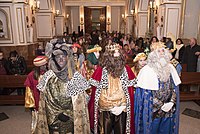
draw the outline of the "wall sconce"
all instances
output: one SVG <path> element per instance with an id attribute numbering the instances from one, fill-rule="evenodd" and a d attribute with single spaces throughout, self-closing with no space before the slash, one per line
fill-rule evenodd
<path id="1" fill-rule="evenodd" d="M 123 13 L 122 15 L 122 19 L 124 22 L 125 18 L 125 15 Z"/>
<path id="2" fill-rule="evenodd" d="M 33 11 L 38 11 L 40 7 L 40 1 L 36 0 L 34 0 L 33 5 L 31 5 L 32 14 L 35 12 Z"/>
<path id="3" fill-rule="evenodd" d="M 55 10 L 56 12 L 55 11 L 56 16 L 58 16 L 60 12 L 58 11 L 60 10 Z"/>
<path id="4" fill-rule="evenodd" d="M 109 16 L 107 20 L 107 25 L 110 25 L 111 24 Z"/>
<path id="5" fill-rule="evenodd" d="M 158 7 L 155 2 L 154 0 L 150 1 L 149 4 L 150 10 L 152 10 L 156 13 L 154 14 L 157 14 Z"/>
<path id="6" fill-rule="evenodd" d="M 131 14 L 134 15 L 135 13 L 135 9 L 131 9 Z"/>
<path id="7" fill-rule="evenodd" d="M 82 16 L 80 19 L 80 24 L 83 25 L 84 25 L 84 21 Z"/>
<path id="8" fill-rule="evenodd" d="M 69 14 L 66 14 L 66 18 L 68 21 L 69 17 Z"/>

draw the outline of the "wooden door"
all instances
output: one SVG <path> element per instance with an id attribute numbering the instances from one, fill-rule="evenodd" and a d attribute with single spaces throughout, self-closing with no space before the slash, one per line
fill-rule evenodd
<path id="1" fill-rule="evenodd" d="M 85 33 L 89 33 L 89 35 L 92 31 L 92 21 L 91 16 L 92 18 L 91 12 L 91 8 L 85 7 L 84 8 L 84 20 L 85 24 L 84 22 L 85 26 Z"/>

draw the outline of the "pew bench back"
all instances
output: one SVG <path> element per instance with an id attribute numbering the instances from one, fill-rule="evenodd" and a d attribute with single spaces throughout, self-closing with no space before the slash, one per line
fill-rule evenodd
<path id="1" fill-rule="evenodd" d="M 0 75 L 0 88 L 4 90 L 8 90 L 14 88 L 25 88 L 24 83 L 26 79 L 27 75 Z M 24 98 L 25 98 L 24 95 L 0 95 L 0 105 L 9 104 L 23 104 L 23 106 L 25 101 Z"/>

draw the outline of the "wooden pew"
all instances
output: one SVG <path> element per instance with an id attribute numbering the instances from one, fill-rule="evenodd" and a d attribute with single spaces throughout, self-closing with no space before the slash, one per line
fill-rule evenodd
<path id="1" fill-rule="evenodd" d="M 11 88 L 25 88 L 24 83 L 26 79 L 27 75 L 0 75 L 0 88 L 4 88 L 4 90 Z M 0 95 L 0 105 L 5 104 L 24 104 L 24 100 L 25 96 L 23 95 Z"/>
<path id="2" fill-rule="evenodd" d="M 27 68 L 27 74 L 31 72 L 33 69 L 34 68 L 33 61 L 31 58 L 30 60 L 26 60 Z"/>
<path id="3" fill-rule="evenodd" d="M 181 87 L 185 86 L 183 85 L 189 86 L 194 85 L 198 85 L 198 89 L 199 87 L 198 91 L 194 92 L 195 91 L 181 91 L 180 94 L 180 100 L 200 100 L 200 91 L 199 93 L 200 87 L 200 72 L 182 72 L 181 75 L 181 80 L 182 82 L 180 86 Z"/>

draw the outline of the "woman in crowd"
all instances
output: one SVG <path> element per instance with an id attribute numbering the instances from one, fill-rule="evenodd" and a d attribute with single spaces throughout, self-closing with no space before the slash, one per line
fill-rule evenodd
<path id="1" fill-rule="evenodd" d="M 75 43 L 72 45 L 72 47 L 73 55 L 76 69 L 79 70 L 81 67 L 85 59 L 85 57 L 83 53 L 81 51 L 81 46 L 79 44 Z"/>
<path id="2" fill-rule="evenodd" d="M 132 69 L 132 70 L 135 75 L 136 76 L 137 76 L 141 68 L 145 66 L 146 65 L 146 61 L 147 57 L 145 53 L 141 53 L 137 54 L 137 55 L 134 59 L 133 61 L 134 65 L 131 69 Z"/>
<path id="3" fill-rule="evenodd" d="M 25 106 L 26 108 L 30 108 L 32 113 L 31 131 L 32 133 L 34 132 L 36 127 L 38 114 L 39 102 L 40 92 L 36 87 L 38 83 L 38 81 L 41 77 L 47 70 L 47 65 L 46 67 L 47 61 L 47 57 L 45 56 L 37 56 L 33 61 L 33 63 L 35 67 L 33 71 L 28 74 L 26 80 L 24 84 L 26 88 L 25 99 Z"/>
<path id="4" fill-rule="evenodd" d="M 184 45 L 182 39 L 178 38 L 176 41 L 176 48 L 175 57 L 178 61 L 179 59 L 180 54 L 179 56 L 179 51 L 183 46 L 184 48 Z M 182 56 L 182 55 L 181 54 L 181 56 Z M 180 61 L 179 60 L 179 62 L 180 62 Z"/>

